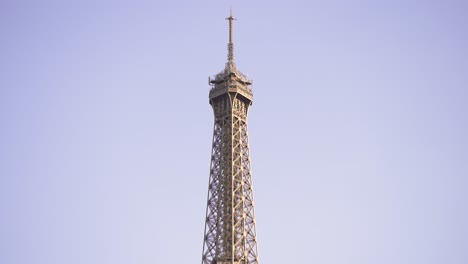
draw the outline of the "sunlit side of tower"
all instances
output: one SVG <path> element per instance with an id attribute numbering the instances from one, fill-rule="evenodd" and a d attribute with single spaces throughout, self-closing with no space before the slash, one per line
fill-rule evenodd
<path id="1" fill-rule="evenodd" d="M 244 75 L 238 71 L 234 62 L 234 48 L 232 31 L 234 17 L 230 14 L 229 25 L 228 60 L 224 69 L 210 80 L 211 89 L 209 93 L 209 100 L 214 112 L 214 124 L 209 185 L 203 248 L 202 264 L 258 264 L 257 242 L 255 222 L 253 190 L 250 163 L 247 124 L 247 114 L 252 102 L 253 95 L 250 86 L 252 82 Z"/>

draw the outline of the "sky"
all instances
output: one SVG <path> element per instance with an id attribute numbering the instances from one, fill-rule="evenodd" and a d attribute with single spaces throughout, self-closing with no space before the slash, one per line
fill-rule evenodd
<path id="1" fill-rule="evenodd" d="M 260 263 L 381 264 L 466 264 L 468 258 L 468 1 L 401 0 L 387 1 L 261 1 L 156 1 L 16 1 L 2 0 L 0 8 L 0 264 L 201 263 L 213 122 L 213 113 L 208 101 L 208 79 L 223 69 L 227 54 L 229 5 L 237 19 L 234 25 L 235 59 L 239 69 L 253 80 L 253 104 L 249 112 L 249 131 Z"/>

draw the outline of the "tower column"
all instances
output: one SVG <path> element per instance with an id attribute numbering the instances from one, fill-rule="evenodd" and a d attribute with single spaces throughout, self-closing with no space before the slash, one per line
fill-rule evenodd
<path id="1" fill-rule="evenodd" d="M 228 61 L 224 70 L 217 74 L 210 82 L 212 87 L 209 94 L 209 100 L 214 112 L 214 125 L 206 217 L 203 249 L 202 264 L 258 264 L 257 243 L 255 221 L 253 191 L 250 162 L 247 123 L 248 111 L 252 103 L 253 94 L 250 87 L 251 81 L 244 75 L 238 71 L 233 61 L 232 24 L 234 19 L 231 12 L 229 19 Z"/>

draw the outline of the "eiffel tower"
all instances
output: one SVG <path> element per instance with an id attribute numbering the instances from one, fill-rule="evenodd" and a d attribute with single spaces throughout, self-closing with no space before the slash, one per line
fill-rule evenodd
<path id="1" fill-rule="evenodd" d="M 228 19 L 229 25 L 228 59 L 223 71 L 214 76 L 214 79 L 208 79 L 211 89 L 209 93 L 209 100 L 214 112 L 214 126 L 208 194 L 202 260 L 202 264 L 258 264 L 257 242 L 253 190 L 249 152 L 247 121 L 248 110 L 252 103 L 253 94 L 249 86 L 253 83 L 236 68 L 234 61 L 233 26 L 234 18 L 231 11 Z"/>

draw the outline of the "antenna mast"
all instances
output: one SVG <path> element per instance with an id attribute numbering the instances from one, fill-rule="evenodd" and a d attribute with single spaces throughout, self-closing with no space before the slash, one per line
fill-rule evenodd
<path id="1" fill-rule="evenodd" d="M 233 20 L 237 20 L 232 16 L 232 6 L 230 9 L 230 16 L 225 20 L 229 20 L 229 34 L 228 53 L 228 63 L 234 63 L 234 52 L 233 33 Z"/>

